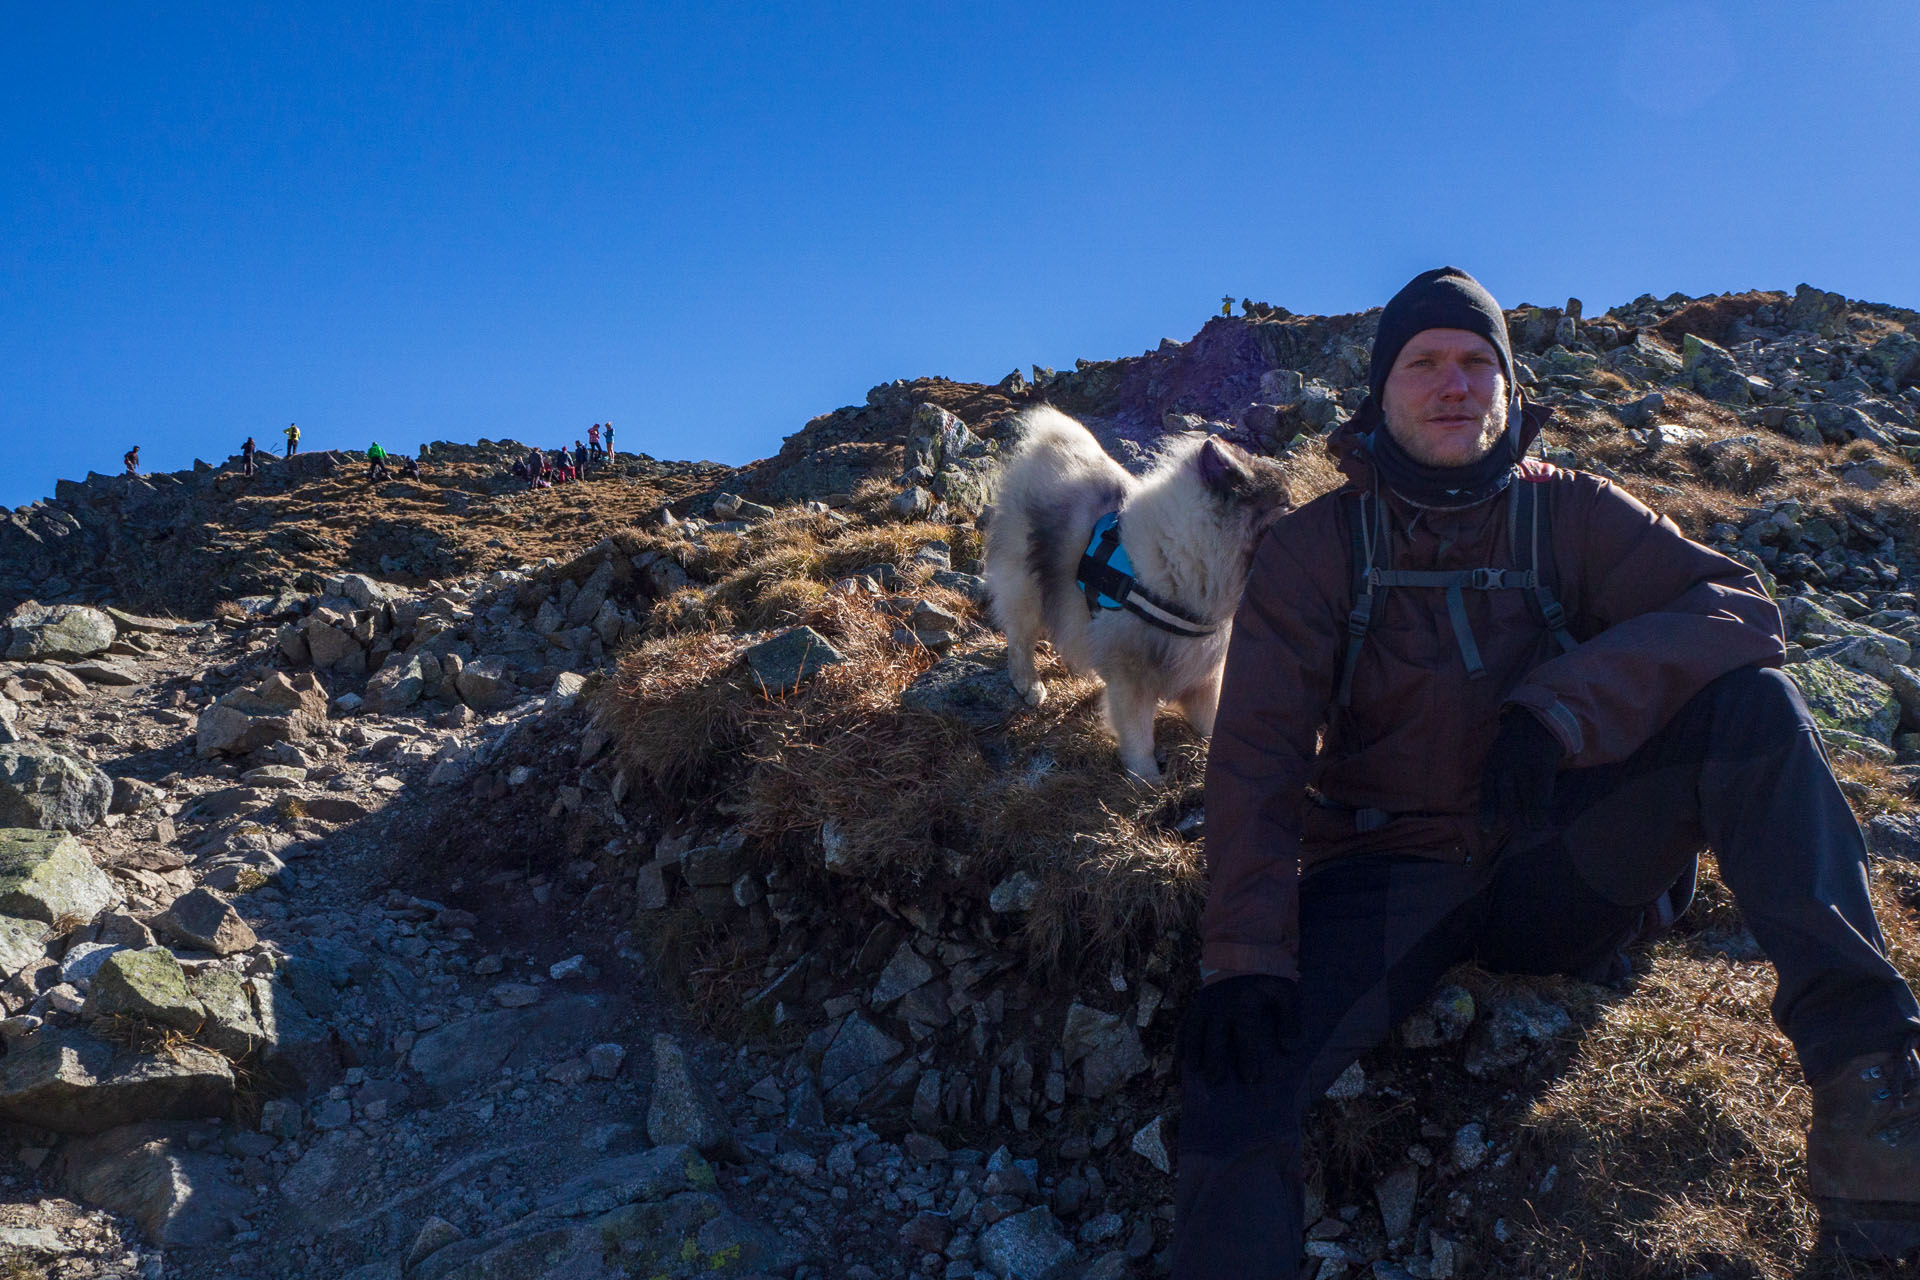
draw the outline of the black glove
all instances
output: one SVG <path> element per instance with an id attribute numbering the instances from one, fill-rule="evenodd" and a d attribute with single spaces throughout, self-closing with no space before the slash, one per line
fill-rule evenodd
<path id="1" fill-rule="evenodd" d="M 1485 761 L 1480 787 L 1479 825 L 1483 831 L 1493 832 L 1517 822 L 1530 831 L 1547 826 L 1556 777 L 1565 753 L 1559 740 L 1534 714 L 1521 708 L 1507 711 Z"/>
<path id="2" fill-rule="evenodd" d="M 1267 974 L 1245 974 L 1223 979 L 1203 987 L 1190 1004 L 1180 1029 L 1179 1052 L 1184 1066 L 1200 1071 L 1211 1083 L 1221 1083 L 1231 1068 L 1249 1088 L 1294 1047 L 1301 1036 L 1298 981 Z"/>

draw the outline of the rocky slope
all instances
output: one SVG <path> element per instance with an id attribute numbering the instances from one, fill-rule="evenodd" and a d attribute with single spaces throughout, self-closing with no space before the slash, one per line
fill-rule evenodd
<path id="1" fill-rule="evenodd" d="M 808 424 L 772 458 L 739 471 L 639 458 L 584 484 L 527 494 L 502 477 L 514 445 L 430 446 L 425 481 L 367 486 L 354 459 L 316 454 L 247 481 L 232 464 L 172 477 L 90 478 L 0 523 L 0 1112 L 9 1126 L 0 1255 L 56 1275 L 1021 1277 L 1155 1275 L 1169 1237 L 1175 1016 L 1190 988 L 1204 830 L 1201 742 L 1165 723 L 1170 785 L 1152 792 L 1126 782 L 1093 719 L 1094 684 L 1058 673 L 1044 710 L 1016 708 L 980 601 L 978 524 L 1011 412 L 1043 398 L 1082 415 L 1129 462 L 1170 429 L 1207 429 L 1281 456 L 1304 494 L 1330 482 L 1319 440 L 1358 400 L 1373 316 L 1301 317 L 1255 303 L 1145 355 L 976 386 L 935 379 L 890 384 Z M 1387 1048 L 1342 1077 L 1314 1122 L 1314 1275 L 1824 1275 L 1796 1177 L 1806 1094 L 1766 1016 L 1767 968 L 1712 879 L 1699 908 L 1621 990 L 1457 972 Z M 1641 300 L 1590 319 L 1577 303 L 1510 314 L 1529 389 L 1559 409 L 1547 456 L 1603 473 L 1767 576 L 1794 635 L 1792 660 L 1878 853 L 1876 893 L 1899 963 L 1920 974 L 1920 823 L 1905 812 L 1920 763 L 1915 453 L 1920 317 L 1802 287 L 1797 293 Z"/>

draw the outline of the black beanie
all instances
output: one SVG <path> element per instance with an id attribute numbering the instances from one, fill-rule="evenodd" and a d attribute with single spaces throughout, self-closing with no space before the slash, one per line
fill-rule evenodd
<path id="1" fill-rule="evenodd" d="M 1426 271 L 1413 278 L 1387 303 L 1381 315 L 1372 352 L 1369 376 L 1371 394 L 1376 403 L 1384 404 L 1384 387 L 1398 355 L 1409 340 L 1424 330 L 1442 328 L 1463 330 L 1479 334 L 1496 348 L 1510 393 L 1515 385 L 1512 353 L 1504 314 L 1493 296 L 1467 272 L 1449 266 Z"/>

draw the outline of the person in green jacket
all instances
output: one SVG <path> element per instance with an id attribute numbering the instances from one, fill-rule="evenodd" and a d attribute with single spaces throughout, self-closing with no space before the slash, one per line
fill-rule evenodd
<path id="1" fill-rule="evenodd" d="M 378 443 L 374 441 L 366 452 L 366 456 L 369 462 L 369 480 L 384 480 L 391 479 L 391 475 L 385 465 L 385 461 L 388 455 Z"/>

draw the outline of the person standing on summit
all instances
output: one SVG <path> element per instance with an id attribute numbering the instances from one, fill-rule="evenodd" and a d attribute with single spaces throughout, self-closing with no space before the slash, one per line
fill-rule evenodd
<path id="1" fill-rule="evenodd" d="M 123 455 L 123 465 L 125 469 L 125 474 L 130 476 L 138 474 L 139 460 L 139 446 L 136 444 Z"/>
<path id="2" fill-rule="evenodd" d="M 256 448 L 254 438 L 250 436 L 244 440 L 241 452 L 242 458 L 242 470 L 243 476 L 252 477 L 256 471 L 255 458 Z"/>
<path id="3" fill-rule="evenodd" d="M 1710 846 L 1744 919 L 1778 973 L 1772 1011 L 1813 1090 L 1808 1170 L 1825 1240 L 1861 1257 L 1896 1257 L 1920 1246 L 1920 1007 L 1888 954 L 1868 897 L 1866 849 L 1803 698 L 1785 673 L 1781 615 L 1752 572 L 1703 546 L 1603 479 L 1525 457 L 1548 416 L 1520 394 L 1503 311 L 1468 273 L 1447 267 L 1417 275 L 1380 313 L 1365 402 L 1329 441 L 1348 483 L 1277 520 L 1259 547 L 1234 624 L 1206 777 L 1208 896 L 1201 924 L 1203 982 L 1180 1027 L 1181 1111 L 1172 1274 L 1179 1280 L 1268 1280 L 1299 1275 L 1303 1248 L 1302 1117 L 1359 1055 L 1384 1041 L 1445 970 L 1469 957 L 1496 971 L 1607 977 L 1621 948 L 1668 925 L 1691 901 L 1699 849 Z"/>
<path id="4" fill-rule="evenodd" d="M 300 430 L 296 424 L 290 423 L 289 427 L 285 429 L 284 433 L 287 442 L 285 456 L 290 458 L 296 454 L 300 437 Z"/>

